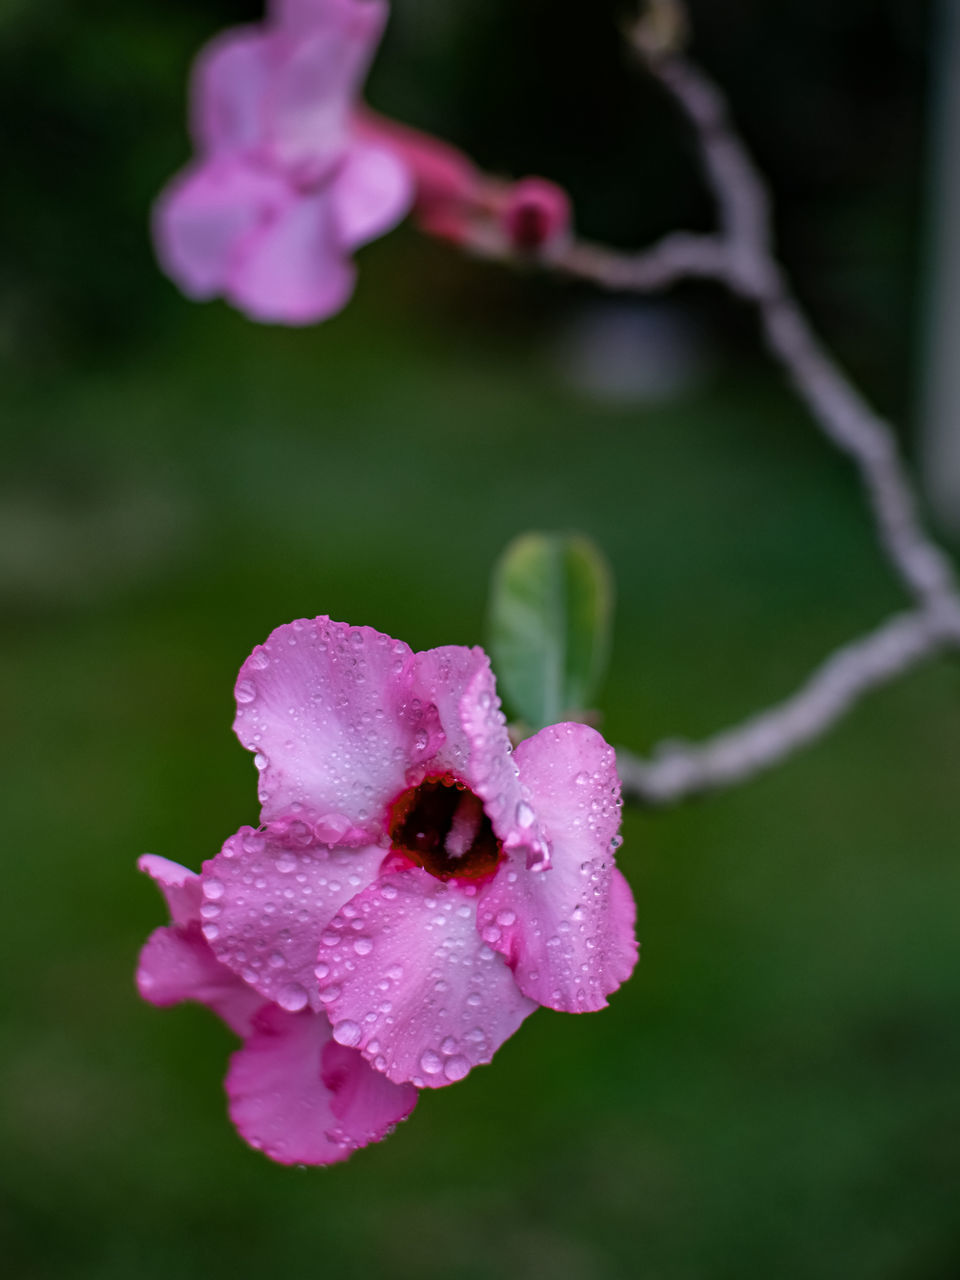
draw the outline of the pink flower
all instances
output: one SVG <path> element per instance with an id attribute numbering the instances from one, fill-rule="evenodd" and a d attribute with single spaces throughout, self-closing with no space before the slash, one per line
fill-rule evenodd
<path id="1" fill-rule="evenodd" d="M 345 1160 L 356 1148 L 380 1139 L 411 1112 L 418 1096 L 412 1085 L 395 1085 L 367 1065 L 359 1054 L 333 1041 L 327 1017 L 312 1011 L 290 1012 L 269 1001 L 216 959 L 201 931 L 201 920 L 209 908 L 202 905 L 200 878 L 182 866 L 147 854 L 138 865 L 160 885 L 170 909 L 172 924 L 155 930 L 142 951 L 136 980 L 142 997 L 162 1007 L 190 999 L 211 1007 L 245 1043 L 233 1056 L 226 1081 L 231 1119 L 247 1142 L 280 1163 L 323 1165 Z"/>
<path id="2" fill-rule="evenodd" d="M 309 325 L 340 310 L 353 292 L 355 272 L 350 257 L 353 250 L 393 227 L 408 212 L 413 192 L 407 168 L 389 147 L 359 135 L 353 117 L 360 86 L 388 16 L 385 0 L 273 0 L 266 25 L 225 32 L 201 53 L 195 69 L 192 90 L 192 126 L 199 158 L 160 196 L 155 213 L 155 236 L 160 263 L 187 295 L 201 300 L 221 295 L 256 320 Z"/>
<path id="3" fill-rule="evenodd" d="M 335 1042 L 360 1054 L 392 1083 L 435 1087 L 459 1080 L 491 1055 L 538 1005 L 571 1012 L 597 1010 L 635 965 L 634 905 L 629 886 L 614 865 L 620 803 L 614 752 L 593 729 L 578 723 L 551 725 L 512 751 L 488 658 L 479 648 L 446 647 L 419 653 L 369 628 L 353 628 L 322 617 L 281 626 L 246 660 L 236 686 L 238 737 L 256 755 L 263 826 L 242 828 L 202 870 L 202 934 L 222 969 L 289 1015 L 330 1017 Z"/>

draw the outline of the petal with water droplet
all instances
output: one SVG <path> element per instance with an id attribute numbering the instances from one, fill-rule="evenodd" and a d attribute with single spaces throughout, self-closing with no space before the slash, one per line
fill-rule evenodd
<path id="1" fill-rule="evenodd" d="M 326 1165 L 344 1160 L 359 1147 L 381 1139 L 413 1110 L 418 1095 L 410 1085 L 395 1085 L 368 1065 L 361 1055 L 332 1041 L 329 1022 L 322 1014 L 287 1012 L 269 1005 L 255 1018 L 253 1031 L 243 1047 L 233 1055 L 226 1082 L 231 1118 L 244 1139 L 280 1164 Z"/>
<path id="2" fill-rule="evenodd" d="M 593 728 L 572 723 L 550 726 L 519 745 L 515 755 L 521 779 L 553 850 L 550 868 L 532 871 L 515 862 L 516 879 L 501 873 L 481 892 L 478 917 L 483 934 L 508 959 L 521 991 L 539 1003 L 565 1012 L 597 1010 L 607 1003 L 606 997 L 631 975 L 636 961 L 635 906 L 629 886 L 615 866 L 612 842 L 620 824 L 620 788 L 614 751 Z"/>
<path id="3" fill-rule="evenodd" d="M 188 926 L 165 926 L 154 931 L 141 951 L 137 973 L 137 986 L 142 997 L 158 1007 L 166 1007 L 185 1001 L 199 1002 L 212 1010 L 238 1035 L 248 1034 L 254 1013 L 264 1005 L 263 998 L 224 965 L 218 962 L 201 932 L 199 923 Z"/>
<path id="4" fill-rule="evenodd" d="M 276 822 L 259 832 L 244 827 L 227 841 L 221 853 L 204 865 L 203 882 L 216 884 L 220 910 L 211 946 L 218 959 L 251 984 L 264 997 L 292 1012 L 309 1002 L 313 1009 L 320 1008 L 315 975 L 319 947 L 332 917 L 361 889 L 375 881 L 385 854 L 378 844 L 358 849 L 329 849 L 302 821 Z"/>
<path id="5" fill-rule="evenodd" d="M 322 962 L 330 968 L 320 987 L 321 997 L 339 989 L 326 1006 L 338 1040 L 337 1026 L 344 1026 L 348 1043 L 354 1044 L 394 1082 L 421 1080 L 426 1087 L 439 1087 L 463 1078 L 473 1066 L 490 1061 L 494 1052 L 537 1006 L 521 994 L 503 958 L 482 942 L 476 928 L 475 898 L 467 898 L 456 884 L 443 884 L 418 867 L 392 869 L 351 901 L 352 915 L 338 914 L 329 927 L 344 939 L 338 947 L 322 948 Z M 349 943 L 357 920 L 374 945 L 367 955 L 359 957 Z M 465 918 L 456 908 L 463 903 L 472 906 Z"/>
<path id="6" fill-rule="evenodd" d="M 382 832 L 388 804 L 404 789 L 406 769 L 418 759 L 414 738 L 423 725 L 405 710 L 408 697 L 405 667 L 412 656 L 409 647 L 367 627 L 356 628 L 321 617 L 280 626 L 245 662 L 237 682 L 243 689 L 234 728 L 243 745 L 267 759 L 258 783 L 265 822 L 297 812 L 307 822 L 337 814 L 348 828 L 340 840 L 359 844 L 377 839 Z"/>

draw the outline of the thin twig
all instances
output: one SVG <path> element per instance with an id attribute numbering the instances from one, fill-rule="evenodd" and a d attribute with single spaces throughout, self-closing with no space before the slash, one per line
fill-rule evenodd
<path id="1" fill-rule="evenodd" d="M 768 189 L 732 122 L 723 91 L 678 50 L 688 23 L 681 0 L 650 0 L 650 9 L 627 33 L 633 52 L 684 115 L 696 138 L 704 173 L 716 203 L 719 228 L 714 234 L 674 233 L 640 254 L 625 254 L 579 240 L 545 258 L 543 266 L 606 288 L 643 293 L 658 291 L 688 279 L 713 279 L 757 310 L 765 343 L 823 434 L 853 461 L 864 484 L 881 548 L 915 606 L 872 632 L 833 653 L 789 699 L 698 745 L 670 743 L 658 748 L 649 762 L 622 751 L 617 753 L 626 796 L 648 804 L 673 803 L 698 793 L 739 783 L 770 767 L 824 733 L 864 695 L 947 648 L 960 648 L 960 599 L 951 561 L 923 528 L 914 491 L 892 429 L 866 402 L 820 341 L 795 298 L 773 250 Z"/>
<path id="2" fill-rule="evenodd" d="M 666 805 L 699 793 L 734 786 L 775 765 L 820 736 L 847 713 L 864 694 L 886 684 L 937 653 L 960 643 L 960 617 L 935 619 L 920 610 L 891 617 L 876 630 L 833 652 L 790 698 L 699 744 L 669 743 L 658 748 L 652 761 L 645 761 L 618 750 L 618 763 L 625 794 L 651 805 Z"/>

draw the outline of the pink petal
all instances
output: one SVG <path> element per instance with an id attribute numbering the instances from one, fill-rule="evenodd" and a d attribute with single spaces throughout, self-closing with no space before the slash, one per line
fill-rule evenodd
<path id="1" fill-rule="evenodd" d="M 160 264 L 186 295 L 195 299 L 209 299 L 221 293 L 248 237 L 269 223 L 290 199 L 286 185 L 280 178 L 239 161 L 222 160 L 189 169 L 178 175 L 157 200 L 154 216 L 154 238 Z"/>
<path id="2" fill-rule="evenodd" d="M 446 740 L 429 763 L 427 772 L 449 771 L 465 783 L 482 801 L 495 831 L 505 847 L 522 849 L 532 863 L 540 863 L 546 855 L 534 814 L 524 803 L 517 770 L 489 659 L 482 649 L 449 646 L 416 653 L 411 671 L 411 685 L 419 691 L 423 702 L 435 704 Z"/>
<path id="3" fill-rule="evenodd" d="M 138 868 L 152 878 L 160 887 L 170 912 L 172 923 L 179 925 L 186 925 L 198 921 L 202 896 L 200 876 L 189 869 L 157 855 L 145 854 L 138 861 Z"/>
<path id="4" fill-rule="evenodd" d="M 514 754 L 531 808 L 536 811 L 552 849 L 551 866 L 544 871 L 516 867 L 513 881 L 503 868 L 481 895 L 479 918 L 483 935 L 507 960 L 523 993 L 541 1004 L 562 1011 L 581 1012 L 605 1007 L 606 997 L 631 975 L 638 955 L 634 931 L 635 908 L 629 887 L 615 867 L 614 856 L 620 819 L 620 787 L 614 752 L 596 731 L 582 724 L 557 724 L 522 742 Z"/>
<path id="5" fill-rule="evenodd" d="M 230 1028 L 241 1036 L 249 1032 L 253 1015 L 264 1003 L 262 997 L 216 960 L 200 931 L 199 924 L 188 927 L 162 927 L 154 931 L 141 951 L 137 975 L 137 986 L 142 997 L 156 1006 L 165 1007 L 185 1001 L 194 1001 L 205 1005 L 219 1015 Z"/>
<path id="6" fill-rule="evenodd" d="M 247 826 L 226 841 L 221 853 L 204 865 L 202 880 L 205 900 L 202 909 L 204 935 L 217 958 L 265 998 L 294 1013 L 306 1007 L 321 1008 L 316 981 L 317 952 L 324 929 L 344 904 L 375 880 L 386 852 L 377 845 L 360 849 L 329 849 L 306 824 L 295 820 L 274 824 L 260 833 Z"/>
<path id="7" fill-rule="evenodd" d="M 444 884 L 417 867 L 393 869 L 346 905 L 323 936 L 318 971 L 330 967 L 319 988 L 339 1044 L 359 1049 L 375 1068 L 397 1083 L 411 1081 L 419 1087 L 438 1087 L 461 1079 L 476 1065 L 485 1063 L 536 1006 L 520 993 L 506 964 L 476 933 L 476 898 L 454 884 Z"/>
<path id="8" fill-rule="evenodd" d="M 357 1148 L 385 1137 L 393 1126 L 411 1113 L 418 1094 L 409 1086 L 397 1086 L 372 1070 L 356 1052 L 346 1052 L 331 1042 L 329 1024 L 324 1016 L 310 1013 L 292 1015 L 270 1005 L 261 1012 L 245 1045 L 233 1055 L 226 1080 L 231 1118 L 245 1140 L 277 1162 L 288 1164 L 327 1165 L 344 1160 Z"/>
<path id="9" fill-rule="evenodd" d="M 409 647 L 369 628 L 353 628 L 324 617 L 282 625 L 246 660 L 235 687 L 238 708 L 234 729 L 244 746 L 257 753 L 264 821 L 291 813 L 311 822 L 324 819 L 332 843 L 369 843 L 383 836 L 386 808 L 404 788 L 407 768 L 432 749 L 433 740 L 424 725 L 425 708 L 409 696 L 404 669 L 412 656 Z"/>
<path id="10" fill-rule="evenodd" d="M 333 21 L 348 22 L 354 21 L 376 27 L 376 38 L 380 35 L 387 18 L 387 6 L 384 0 L 270 0 L 270 15 L 275 24 L 287 34 L 301 35 Z"/>
<path id="11" fill-rule="evenodd" d="M 198 150 L 209 153 L 253 150 L 263 141 L 265 127 L 264 104 L 269 72 L 269 41 L 257 27 L 229 29 L 208 44 L 200 54 L 194 66 L 191 89 L 191 106 L 193 131 Z"/>
<path id="12" fill-rule="evenodd" d="M 327 190 L 311 195 L 293 195 L 275 217 L 243 242 L 242 253 L 235 256 L 224 287 L 225 297 L 250 317 L 261 322 L 306 325 L 321 321 L 342 309 L 354 290 L 355 270 L 342 249 L 332 198 Z"/>
<path id="13" fill-rule="evenodd" d="M 330 0 L 323 4 L 283 6 L 275 43 L 273 72 L 268 103 L 269 136 L 273 157 L 285 166 L 317 175 L 346 145 L 349 120 L 382 32 L 386 14 L 386 6 L 361 0 Z"/>
<path id="14" fill-rule="evenodd" d="M 343 243 L 352 249 L 381 235 L 394 227 L 408 213 L 413 197 L 413 183 L 407 168 L 387 149 L 356 143 L 349 150 L 333 184 L 333 196 L 338 224 Z"/>

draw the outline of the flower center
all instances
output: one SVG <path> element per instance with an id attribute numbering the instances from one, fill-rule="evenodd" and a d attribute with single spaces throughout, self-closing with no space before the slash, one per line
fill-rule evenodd
<path id="1" fill-rule="evenodd" d="M 390 837 L 392 850 L 403 855 L 438 879 L 480 879 L 492 875 L 503 856 L 502 846 L 495 834 L 479 797 L 450 775 L 430 778 L 401 794 L 391 807 Z"/>

